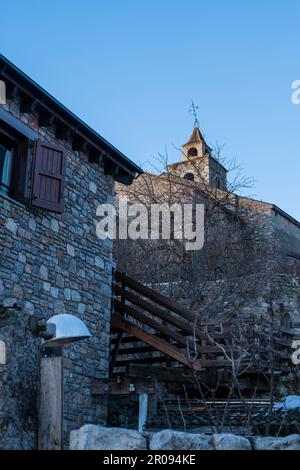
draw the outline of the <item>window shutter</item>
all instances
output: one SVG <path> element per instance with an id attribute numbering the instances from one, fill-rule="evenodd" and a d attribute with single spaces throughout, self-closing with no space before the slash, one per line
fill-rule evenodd
<path id="1" fill-rule="evenodd" d="M 64 199 L 63 195 L 64 191 L 64 186 L 66 159 L 66 156 L 64 148 L 39 139 L 36 144 L 36 148 L 34 161 L 32 186 L 31 205 L 51 211 L 55 212 L 62 213 L 64 209 Z"/>

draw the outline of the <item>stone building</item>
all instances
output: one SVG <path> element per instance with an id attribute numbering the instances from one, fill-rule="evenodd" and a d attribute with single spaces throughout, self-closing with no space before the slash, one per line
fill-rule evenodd
<path id="1" fill-rule="evenodd" d="M 90 339 L 64 348 L 64 429 L 66 437 L 70 430 L 78 427 L 83 423 L 105 423 L 107 410 L 104 399 L 92 395 L 91 384 L 108 373 L 112 270 L 112 241 L 97 239 L 95 227 L 97 222 L 96 209 L 99 204 L 114 201 L 114 181 L 128 185 L 142 170 L 4 57 L 0 55 L 0 79 L 7 96 L 0 107 L 0 348 L 0 449 L 37 449 L 39 368 L 41 340 L 32 320 L 42 321 L 56 314 L 70 313 L 84 320 L 92 335 Z"/>
<path id="2" fill-rule="evenodd" d="M 156 425 L 161 429 L 172 426 L 181 430 L 192 425 L 192 419 L 197 429 L 205 423 L 197 412 L 188 418 L 192 402 L 186 397 L 195 397 L 196 407 L 204 402 L 203 396 L 209 396 L 211 402 L 234 399 L 236 404 L 242 398 L 259 398 L 268 401 L 290 394 L 299 394 L 299 368 L 292 363 L 292 341 L 300 336 L 300 223 L 275 205 L 237 195 L 233 190 L 225 168 L 213 154 L 198 128 L 194 128 L 190 141 L 183 145 L 181 160 L 166 167 L 161 174 L 144 173 L 129 188 L 116 184 L 117 197 L 127 196 L 129 203 L 141 202 L 147 206 L 151 204 L 200 203 L 205 205 L 205 238 L 203 248 L 197 252 L 187 252 L 181 240 L 169 239 L 155 239 L 119 240 L 113 245 L 120 272 L 118 280 L 130 289 L 129 294 L 121 287 L 114 289 L 119 294 L 111 324 L 116 327 L 112 343 L 117 346 L 116 374 L 121 384 L 122 367 L 127 380 L 150 378 L 161 387 L 158 394 L 161 404 L 153 413 L 153 418 L 147 422 L 146 429 L 153 431 Z M 183 329 L 177 318 L 194 319 L 193 325 L 201 325 L 197 340 L 193 344 L 201 363 L 201 377 L 189 387 L 188 376 L 183 377 L 184 385 L 179 384 L 180 373 L 185 371 L 184 361 L 178 368 L 174 356 L 160 345 L 161 357 L 149 347 L 161 338 L 168 338 L 168 346 L 181 343 L 182 349 L 187 347 L 188 338 L 185 334 L 183 339 L 174 334 L 174 327 L 182 334 Z M 134 426 L 138 400 L 123 398 L 113 396 L 110 400 L 110 425 Z M 238 381 L 232 380 L 242 351 L 252 357 L 251 346 L 240 347 L 246 336 L 244 326 L 250 318 L 255 332 L 255 366 L 238 374 Z M 141 324 L 152 328 L 149 337 L 127 325 L 117 316 L 123 311 Z M 273 336 L 288 333 L 289 337 L 283 336 L 284 351 L 280 350 L 281 358 L 285 358 L 284 367 L 277 369 Z M 225 322 L 233 323 L 232 329 L 226 340 L 214 340 L 209 332 L 209 322 L 222 334 Z M 222 354 L 228 345 L 238 354 L 228 367 L 222 361 Z M 170 312 L 180 313 L 178 306 L 189 309 L 174 319 Z M 129 335 L 118 343 L 119 334 L 122 329 Z M 230 413 L 230 427 L 234 422 L 234 413 Z M 216 424 L 218 418 L 213 414 L 212 425 Z M 146 318 L 147 312 L 151 312 L 151 322 Z M 206 338 L 202 347 L 203 334 L 206 329 Z M 241 390 L 235 394 L 237 381 Z M 136 279 L 147 286 L 137 285 Z M 286 329 L 284 333 L 279 333 L 281 327 Z M 229 390 L 235 390 L 231 398 Z M 142 299 L 137 298 L 138 293 L 142 294 Z"/>
<path id="3" fill-rule="evenodd" d="M 156 203 L 160 204 L 166 202 L 170 205 L 177 203 L 201 203 L 205 205 L 205 217 L 206 232 L 204 245 L 200 257 L 209 257 L 222 277 L 222 268 L 218 268 L 218 258 L 222 260 L 222 253 L 229 257 L 229 247 L 222 244 L 222 232 L 229 237 L 236 237 L 240 253 L 249 251 L 249 237 L 251 236 L 253 244 L 250 259 L 246 261 L 244 257 L 240 260 L 240 273 L 235 269 L 231 272 L 226 271 L 226 276 L 253 274 L 269 267 L 269 271 L 293 275 L 300 275 L 300 222 L 295 219 L 274 204 L 240 196 L 235 192 L 236 188 L 227 181 L 227 170 L 215 155 L 207 144 L 198 127 L 195 127 L 187 143 L 182 146 L 181 161 L 166 165 L 165 170 L 161 174 L 145 173 L 129 187 L 123 187 L 117 183 L 116 188 L 117 196 L 125 196 L 131 201 L 142 201 L 146 204 Z M 118 246 L 123 254 L 126 246 L 130 247 L 130 242 L 120 240 L 115 245 L 116 258 L 120 261 L 124 270 L 134 276 L 140 276 L 136 262 L 140 258 L 135 255 L 134 261 L 129 260 L 126 267 L 126 256 L 118 257 Z M 163 251 L 153 249 L 155 242 L 148 240 L 149 252 L 154 251 L 150 256 L 153 264 L 155 250 L 161 258 Z M 167 266 L 165 258 L 162 263 L 160 282 L 168 280 L 164 275 L 167 271 Z M 145 274 L 150 273 L 149 267 L 144 258 L 141 264 L 141 269 L 145 266 Z M 185 262 L 189 272 L 193 270 L 188 255 Z M 142 276 L 144 280 L 151 282 L 152 272 L 148 279 Z M 196 264 L 198 269 L 202 261 L 199 259 Z M 236 269 L 238 263 L 232 263 Z"/>
<path id="4" fill-rule="evenodd" d="M 168 171 L 173 173 L 190 181 L 194 181 L 208 187 L 226 190 L 227 184 L 226 180 L 227 176 L 227 170 L 212 154 L 212 150 L 206 143 L 198 127 L 195 127 L 187 143 L 182 146 L 182 160 L 178 162 L 168 165 Z"/>

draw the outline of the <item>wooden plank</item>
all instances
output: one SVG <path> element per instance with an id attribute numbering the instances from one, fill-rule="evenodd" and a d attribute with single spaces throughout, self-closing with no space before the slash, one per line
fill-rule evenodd
<path id="1" fill-rule="evenodd" d="M 121 360 L 116 361 L 115 366 L 115 368 L 125 367 L 130 364 L 148 364 L 165 363 L 167 359 L 165 355 L 161 355 L 163 356 L 159 356 L 151 357 L 152 356 L 141 358 L 132 358 Z"/>
<path id="2" fill-rule="evenodd" d="M 189 309 L 178 303 L 173 301 L 166 296 L 140 283 L 127 275 L 116 270 L 114 273 L 115 281 L 122 282 L 123 286 L 126 286 L 153 301 L 170 310 L 174 312 L 193 323 L 196 321 L 196 325 L 219 325 L 221 322 L 215 321 L 217 320 L 212 320 L 197 318 L 197 313 Z M 243 324 L 250 323 L 254 323 L 253 317 L 248 317 L 243 319 Z M 239 322 L 228 320 L 224 320 L 222 323 L 224 325 L 228 324 L 231 325 L 236 323 L 238 326 Z M 114 287 L 117 287 L 116 283 Z"/>
<path id="3" fill-rule="evenodd" d="M 201 364 L 203 368 L 207 368 L 214 367 L 219 368 L 228 367 L 232 368 L 232 364 L 231 361 L 224 359 L 209 359 L 205 360 L 201 360 Z M 240 367 L 244 367 L 249 364 L 249 361 L 241 361 L 240 366 Z"/>
<path id="4" fill-rule="evenodd" d="M 137 347 L 133 345 L 132 347 L 128 348 L 120 348 L 118 352 L 118 356 L 124 355 L 128 355 L 152 352 L 156 350 L 155 349 L 149 346 Z M 214 354 L 223 355 L 223 351 L 217 346 L 197 346 L 197 349 L 199 353 L 204 354 Z M 231 353 L 238 352 L 241 350 L 238 348 L 231 348 L 224 345 L 222 345 L 226 352 Z M 174 344 L 172 345 L 179 349 L 185 348 L 180 344 Z"/>
<path id="5" fill-rule="evenodd" d="M 123 283 L 127 286 L 152 300 L 169 309 L 177 313 L 187 319 L 193 322 L 195 321 L 197 317 L 196 313 L 192 312 L 181 305 L 173 301 L 167 297 L 159 293 L 152 289 L 141 284 L 135 280 L 116 270 L 114 274 L 116 280 Z"/>
<path id="6" fill-rule="evenodd" d="M 169 356 L 181 363 L 187 366 L 189 366 L 195 369 L 201 369 L 201 364 L 199 360 L 196 360 L 191 363 L 188 359 L 187 356 L 173 346 L 168 343 L 164 340 L 160 339 L 153 335 L 144 331 L 139 327 L 122 318 L 119 314 L 113 314 L 112 318 L 112 322 L 113 326 L 117 327 L 126 332 L 137 337 L 146 343 L 152 346 L 156 349 Z"/>
<path id="7" fill-rule="evenodd" d="M 155 367 L 139 365 L 131 364 L 127 366 L 126 375 L 131 379 L 155 379 L 162 382 L 178 382 L 183 383 L 194 382 L 194 376 L 195 372 L 188 368 L 178 367 Z"/>
<path id="8" fill-rule="evenodd" d="M 200 354 L 202 353 L 217 352 L 222 353 L 221 349 L 216 346 L 215 345 L 215 349 L 210 350 L 206 350 L 202 347 L 197 344 L 195 346 L 194 339 L 188 339 L 184 336 L 178 333 L 174 330 L 169 328 L 163 324 L 158 322 L 144 314 L 138 311 L 128 304 L 124 304 L 116 299 L 114 301 L 114 307 L 117 313 L 125 313 L 131 316 L 141 322 L 161 333 L 165 336 L 172 339 L 185 347 L 186 349 L 188 345 L 190 349 L 194 351 L 195 347 Z M 203 332 L 200 336 L 203 338 L 207 339 L 207 335 Z M 224 335 L 215 336 L 217 340 L 222 339 Z"/>
<path id="9" fill-rule="evenodd" d="M 221 355 L 221 349 L 217 346 L 211 346 L 209 345 L 204 347 L 204 346 L 199 345 L 198 348 L 199 353 L 220 353 Z M 143 343 L 141 340 L 132 336 L 124 336 L 122 340 L 122 346 L 123 344 L 134 343 Z M 179 343 L 175 342 L 173 345 L 178 348 L 182 347 L 181 343 Z M 159 333 L 158 332 L 157 337 L 162 338 L 166 337 L 165 336 L 165 335 Z M 111 344 L 115 344 L 116 342 L 116 338 L 112 338 L 111 343 Z M 222 346 L 223 347 L 227 350 L 228 350 L 228 346 L 227 348 L 223 343 Z M 218 340 L 223 339 L 218 336 L 216 339 Z M 132 346 L 133 350 L 134 348 L 135 350 L 136 346 Z M 138 348 L 143 347 L 141 346 L 137 346 L 137 349 Z M 208 339 L 207 342 L 209 342 Z"/>
<path id="10" fill-rule="evenodd" d="M 133 364 L 137 365 L 142 364 L 152 364 L 164 362 L 166 361 L 166 358 L 162 356 L 163 357 L 157 357 L 139 358 L 123 360 L 116 362 L 115 367 L 125 367 Z M 232 364 L 231 361 L 224 359 L 212 359 L 200 360 L 199 358 L 199 363 L 201 364 L 201 368 L 204 369 L 213 367 L 216 368 L 232 368 Z M 241 367 L 244 367 L 250 363 L 247 361 L 241 362 Z"/>
<path id="11" fill-rule="evenodd" d="M 124 336 L 122 339 L 122 344 L 133 343 L 141 342 L 141 340 L 132 336 Z M 113 337 L 111 340 L 111 344 L 115 344 L 117 340 L 118 339 Z M 118 331 L 120 330 L 115 329 Z"/>
<path id="12" fill-rule="evenodd" d="M 123 333 L 124 332 L 119 332 L 117 338 L 117 340 L 114 346 L 114 348 L 111 354 L 109 355 L 111 355 L 109 367 L 109 375 L 111 375 L 113 371 L 114 367 L 118 354 L 119 349 L 121 344 Z"/>
<path id="13" fill-rule="evenodd" d="M 142 347 L 138 347 L 124 348 L 120 348 L 118 352 L 118 356 L 129 355 L 135 354 L 139 354 L 153 352 L 156 350 L 153 347 L 149 346 L 144 346 Z"/>
<path id="14" fill-rule="evenodd" d="M 133 292 L 127 291 L 116 285 L 114 289 L 117 296 L 118 295 L 122 295 L 125 299 L 147 311 L 152 314 L 169 323 L 175 326 L 190 335 L 194 335 L 194 328 L 190 324 L 183 320 L 178 318 L 173 315 L 150 303 L 134 294 Z M 197 335 L 197 328 L 195 328 L 195 332 Z M 198 333 L 201 335 L 201 331 L 199 329 Z"/>
<path id="15" fill-rule="evenodd" d="M 167 337 L 172 339 L 182 344 L 187 347 L 189 344 L 192 349 L 194 345 L 183 336 L 159 322 L 156 321 L 144 314 L 139 312 L 132 307 L 119 301 L 115 299 L 114 302 L 114 306 L 115 310 L 119 313 L 126 313 L 141 322 L 153 329 L 162 333 Z"/>
<path id="16" fill-rule="evenodd" d="M 92 384 L 91 389 L 92 395 L 127 395 L 144 393 L 151 394 L 155 393 L 155 388 L 154 384 L 144 379 L 143 380 L 137 379 L 133 381 L 128 379 L 129 378 L 125 378 L 119 383 L 115 380 L 111 380 L 108 382 L 103 380 Z M 134 385 L 134 391 L 132 389 Z"/>
<path id="17" fill-rule="evenodd" d="M 38 435 L 38 450 L 61 450 L 63 447 L 63 359 L 60 355 L 55 357 L 41 357 L 40 380 L 39 418 Z"/>

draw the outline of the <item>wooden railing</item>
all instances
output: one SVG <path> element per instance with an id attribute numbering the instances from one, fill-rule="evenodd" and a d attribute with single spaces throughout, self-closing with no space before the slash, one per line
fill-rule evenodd
<path id="1" fill-rule="evenodd" d="M 115 270 L 113 289 L 112 342 L 110 371 L 125 369 L 130 364 L 151 364 L 164 363 L 170 366 L 173 360 L 184 366 L 197 370 L 209 368 L 239 367 L 239 371 L 261 371 L 265 372 L 273 368 L 277 370 L 287 370 L 290 366 L 291 346 L 292 338 L 291 333 L 272 322 L 252 317 L 232 320 L 211 320 L 202 318 L 197 312 L 192 311 L 163 295 L 120 272 Z"/>

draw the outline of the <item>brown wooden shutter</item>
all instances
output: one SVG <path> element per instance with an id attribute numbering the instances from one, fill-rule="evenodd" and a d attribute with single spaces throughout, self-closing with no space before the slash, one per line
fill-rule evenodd
<path id="1" fill-rule="evenodd" d="M 33 171 L 33 178 L 31 202 L 32 206 L 41 208 L 55 212 L 62 213 L 64 209 L 64 199 L 63 195 L 64 191 L 64 186 L 66 159 L 66 156 L 64 148 L 40 139 L 37 142 L 36 147 Z"/>

